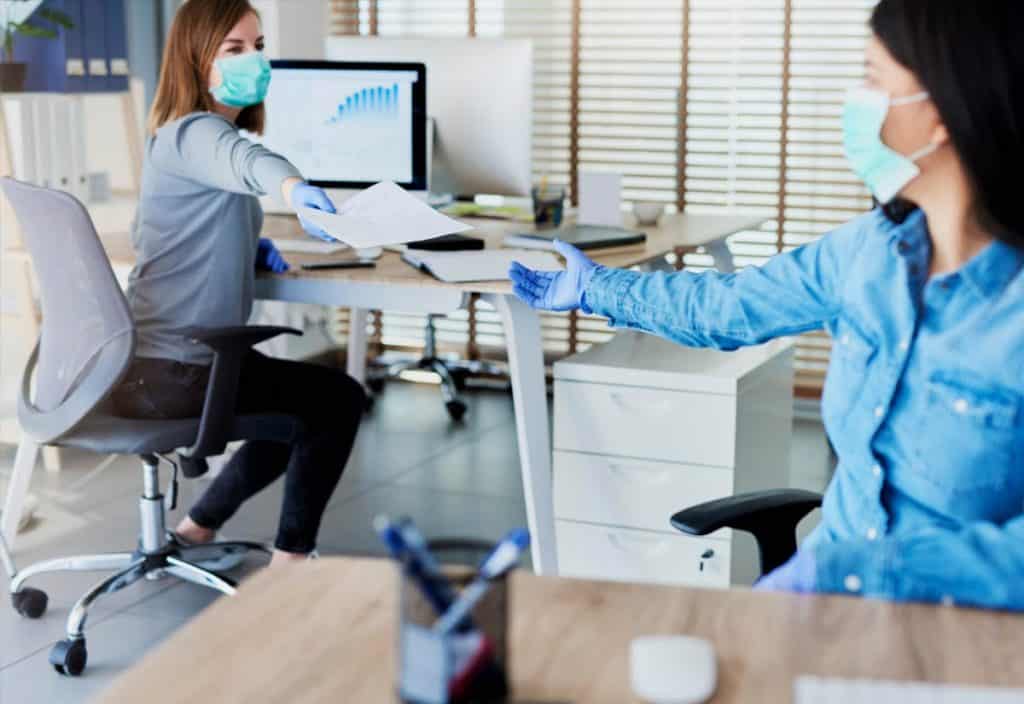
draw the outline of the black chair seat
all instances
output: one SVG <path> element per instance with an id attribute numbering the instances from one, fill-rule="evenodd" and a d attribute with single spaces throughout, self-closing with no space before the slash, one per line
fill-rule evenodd
<path id="1" fill-rule="evenodd" d="M 71 447 L 106 454 L 135 454 L 168 453 L 178 449 L 190 447 L 195 441 L 199 432 L 200 418 L 173 420 L 143 420 L 120 417 L 98 410 L 87 417 L 69 433 L 53 444 L 64 447 Z M 298 418 L 282 414 L 254 414 L 235 417 L 227 440 L 264 440 L 283 443 L 293 443 L 303 427 Z"/>

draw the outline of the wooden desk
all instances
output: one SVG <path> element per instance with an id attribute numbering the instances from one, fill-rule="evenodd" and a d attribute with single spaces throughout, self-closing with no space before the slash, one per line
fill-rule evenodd
<path id="1" fill-rule="evenodd" d="M 533 541 L 531 545 L 533 567 L 538 574 L 558 574 L 552 491 L 551 457 L 540 314 L 514 297 L 509 281 L 445 284 L 402 262 L 398 254 L 386 250 L 374 269 L 303 271 L 300 264 L 324 258 L 320 255 L 286 254 L 293 269 L 282 275 L 261 274 L 257 278 L 255 296 L 260 299 L 351 308 L 347 371 L 356 379 L 364 380 L 366 361 L 366 316 L 369 309 L 419 313 L 449 313 L 465 306 L 471 293 L 477 293 L 493 305 L 501 317 L 506 336 L 526 512 Z M 657 228 L 643 228 L 648 235 L 646 244 L 596 252 L 594 259 L 608 266 L 625 267 L 648 263 L 664 266 L 664 255 L 674 251 L 684 254 L 705 246 L 716 258 L 719 268 L 731 271 L 732 261 L 724 240 L 735 232 L 758 227 L 764 218 L 756 215 L 724 216 L 677 214 L 664 216 Z M 19 490 L 9 492 L 0 522 L 0 528 L 13 550 L 17 521 L 39 449 L 23 439 L 12 475 L 11 485 Z M 505 234 L 531 229 L 527 224 L 467 218 L 492 247 L 499 247 Z M 306 238 L 294 216 L 266 216 L 262 235 L 274 238 Z M 135 262 L 128 234 L 109 234 L 102 237 L 113 264 L 124 266 Z"/>
<path id="2" fill-rule="evenodd" d="M 746 702 L 779 704 L 791 701 L 793 679 L 802 674 L 1018 687 L 1024 685 L 1024 616 L 846 598 L 752 593 L 746 590 L 716 591 L 578 581 L 534 576 L 520 572 L 512 577 L 511 664 L 515 695 L 522 699 L 583 704 L 621 704 L 638 701 L 630 694 L 628 648 L 634 636 L 654 634 L 690 634 L 710 639 L 717 650 L 720 674 L 715 704 Z M 99 703 L 213 701 L 223 704 L 260 702 L 377 704 L 394 700 L 396 575 L 390 562 L 361 559 L 327 559 L 276 572 L 267 570 L 243 584 L 237 597 L 219 601 L 113 684 Z"/>

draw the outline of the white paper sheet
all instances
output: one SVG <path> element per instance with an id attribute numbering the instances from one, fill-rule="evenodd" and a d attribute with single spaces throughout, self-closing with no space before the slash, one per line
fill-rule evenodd
<path id="1" fill-rule="evenodd" d="M 324 229 L 328 234 L 345 243 L 357 248 L 362 248 L 391 245 L 434 238 L 449 234 L 464 232 L 473 228 L 442 214 L 392 182 L 381 182 L 357 194 L 337 207 L 337 215 L 304 207 L 302 215 Z"/>
<path id="2" fill-rule="evenodd" d="M 485 250 L 458 252 L 433 252 L 409 250 L 402 256 L 408 263 L 423 268 L 440 280 L 449 283 L 507 280 L 509 267 L 514 260 L 532 269 L 544 271 L 559 271 L 564 268 L 558 258 L 547 252 L 504 249 Z"/>

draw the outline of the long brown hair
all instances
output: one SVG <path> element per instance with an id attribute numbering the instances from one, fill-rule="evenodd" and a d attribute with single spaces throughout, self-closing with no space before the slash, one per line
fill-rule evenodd
<path id="1" fill-rule="evenodd" d="M 248 0 L 187 0 L 175 15 L 169 34 L 161 68 L 160 78 L 147 126 L 149 133 L 153 134 L 163 125 L 193 112 L 215 110 L 215 103 L 207 84 L 213 63 L 220 46 L 235 25 L 249 13 L 259 14 Z M 261 103 L 243 109 L 236 120 L 237 127 L 262 135 L 265 121 L 265 106 Z"/>

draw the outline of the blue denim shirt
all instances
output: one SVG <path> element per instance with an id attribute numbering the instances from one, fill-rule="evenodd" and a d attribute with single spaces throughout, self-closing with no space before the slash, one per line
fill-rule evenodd
<path id="1" fill-rule="evenodd" d="M 729 350 L 815 329 L 827 328 L 835 342 L 822 402 L 823 420 L 840 460 L 826 495 L 822 522 L 801 548 L 815 551 L 819 591 L 850 592 L 900 600 L 955 602 L 997 608 L 1024 609 L 1024 292 L 1024 253 L 1000 241 L 991 244 L 957 272 L 928 279 L 931 243 L 925 216 L 919 210 L 899 226 L 875 210 L 809 245 L 776 257 L 763 266 L 728 275 L 717 273 L 647 273 L 599 268 L 586 285 L 583 308 L 609 318 L 612 325 L 647 331 L 687 345 Z"/>

